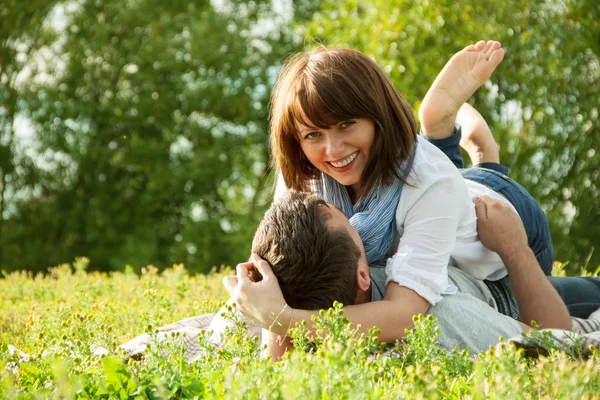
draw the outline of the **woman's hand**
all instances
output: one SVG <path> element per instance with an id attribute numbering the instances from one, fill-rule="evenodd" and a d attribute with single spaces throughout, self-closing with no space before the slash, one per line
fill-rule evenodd
<path id="1" fill-rule="evenodd" d="M 222 282 L 242 314 L 255 324 L 266 330 L 285 336 L 289 327 L 292 310 L 286 303 L 276 278 L 267 262 L 256 255 L 252 254 L 250 261 L 236 265 L 236 276 L 225 277 Z M 262 281 L 253 283 L 249 276 L 255 268 L 262 276 Z"/>

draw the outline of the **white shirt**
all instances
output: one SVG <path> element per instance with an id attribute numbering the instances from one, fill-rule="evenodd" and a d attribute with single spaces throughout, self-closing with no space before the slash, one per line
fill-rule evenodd
<path id="1" fill-rule="evenodd" d="M 479 239 L 477 232 L 477 220 L 472 196 L 485 194 L 508 204 L 516 211 L 507 199 L 483 185 L 464 179 L 454 164 L 435 146 L 418 136 L 418 144 L 412 169 L 407 182 L 403 187 L 396 213 L 396 220 L 398 236 L 394 242 L 398 243 L 396 252 L 387 260 L 386 269 L 387 278 L 386 284 L 392 281 L 413 290 L 433 305 L 442 300 L 442 294 L 454 294 L 458 289 L 448 280 L 448 265 L 455 266 L 477 279 L 499 280 L 508 274 L 499 256 L 485 247 Z M 274 198 L 278 198 L 287 190 L 281 174 L 277 183 Z"/>
<path id="2" fill-rule="evenodd" d="M 477 221 L 472 196 L 486 194 L 510 204 L 507 199 L 488 188 L 475 182 L 465 180 L 446 155 L 429 142 L 419 137 L 413 167 L 408 179 L 408 185 L 404 185 L 396 214 L 399 242 L 396 254 L 389 258 L 386 265 L 387 282 L 394 281 L 413 290 L 434 305 L 442 299 L 442 294 L 452 294 L 457 292 L 457 288 L 450 283 L 448 276 L 448 264 L 457 267 L 478 279 L 498 280 L 508 274 L 499 256 L 483 246 L 477 235 Z"/>

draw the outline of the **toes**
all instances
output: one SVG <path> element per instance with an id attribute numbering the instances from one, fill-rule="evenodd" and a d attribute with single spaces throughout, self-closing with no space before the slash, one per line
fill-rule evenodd
<path id="1" fill-rule="evenodd" d="M 492 52 L 489 58 L 489 62 L 493 64 L 493 65 L 497 65 L 501 62 L 503 58 L 505 53 L 504 49 L 500 47 L 501 48 L 499 48 Z"/>
<path id="2" fill-rule="evenodd" d="M 485 54 L 485 49 L 488 42 L 486 44 L 486 41 L 481 40 L 476 43 L 477 44 L 472 44 L 464 48 L 464 51 L 471 52 L 484 52 Z"/>
<path id="3" fill-rule="evenodd" d="M 481 51 L 484 47 L 486 43 L 485 41 L 481 40 L 474 45 L 475 50 L 477 51 Z"/>
<path id="4" fill-rule="evenodd" d="M 487 56 L 487 53 L 494 43 L 494 41 L 490 41 L 492 40 L 489 41 L 488 40 L 480 51 L 486 54 Z"/>
<path id="5" fill-rule="evenodd" d="M 495 41 L 491 41 L 491 45 L 486 49 L 485 54 L 488 59 L 491 57 L 492 53 L 501 48 L 501 46 L 500 42 Z"/>

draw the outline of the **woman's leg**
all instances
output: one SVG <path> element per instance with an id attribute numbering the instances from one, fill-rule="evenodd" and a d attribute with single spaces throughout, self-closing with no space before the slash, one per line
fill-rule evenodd
<path id="1" fill-rule="evenodd" d="M 539 263 L 546 274 L 550 276 L 554 255 L 547 217 L 535 199 L 520 185 L 506 176 L 508 169 L 499 163 L 499 156 L 498 147 L 483 117 L 473 108 L 467 105 L 462 107 L 456 120 L 463 126 L 460 144 L 467 152 L 473 163 L 474 167 L 470 169 L 464 170 L 463 176 L 489 186 L 506 197 L 516 208 L 524 223 L 528 236 L 529 244 L 534 252 Z M 572 317 L 587 318 L 591 313 L 600 308 L 600 278 L 592 277 L 554 277 L 548 276 L 549 280 L 564 301 Z"/>
<path id="2" fill-rule="evenodd" d="M 590 314 L 600 308 L 600 278 L 596 277 L 551 277 L 548 278 L 567 306 L 569 313 L 573 316 L 581 318 L 588 318 Z"/>
<path id="3" fill-rule="evenodd" d="M 460 109 L 457 115 L 456 121 L 462 128 L 462 136 L 460 140 L 460 145 L 468 154 L 473 166 L 484 166 L 481 164 L 500 164 L 499 147 L 493 136 L 489 126 L 479 112 L 466 102 Z"/>
<path id="4" fill-rule="evenodd" d="M 446 64 L 435 80 L 423 99 L 419 112 L 419 118 L 423 132 L 426 136 L 436 139 L 442 139 L 450 134 L 460 107 L 472 96 L 475 91 L 487 81 L 495 69 L 503 59 L 504 53 L 500 43 L 495 41 L 481 42 L 468 46 L 454 55 Z"/>
<path id="5" fill-rule="evenodd" d="M 460 146 L 466 150 L 474 166 L 467 169 L 460 169 L 464 178 L 482 184 L 503 195 L 515 208 L 521 217 L 527 234 L 529 243 L 542 269 L 546 275 L 550 275 L 554 256 L 549 227 L 545 214 L 535 199 L 521 186 L 507 176 L 508 168 L 499 163 L 499 148 L 487 124 L 481 115 L 471 106 L 465 103 L 459 110 L 457 119 L 462 125 L 456 125 L 454 131 L 451 135 L 441 138 L 425 138 L 448 156 L 457 168 L 462 168 L 463 162 Z"/>
<path id="6" fill-rule="evenodd" d="M 528 236 L 529 244 L 545 273 L 550 276 L 554 256 L 547 218 L 537 203 L 523 187 L 506 176 L 508 168 L 499 163 L 498 147 L 485 121 L 478 112 L 468 105 L 464 105 L 460 110 L 457 119 L 463 126 L 457 126 L 452 135 L 437 139 L 426 138 L 448 156 L 459 169 L 464 165 L 460 149 L 460 145 L 466 150 L 475 167 L 461 171 L 464 177 L 483 184 L 504 195 L 516 208 L 524 223 Z M 572 316 L 586 318 L 594 311 L 600 308 L 600 278 L 592 277 L 548 277 L 567 306 Z M 501 281 L 492 282 L 494 288 L 498 286 L 500 297 L 510 300 L 511 296 L 505 295 L 512 290 L 507 282 L 503 287 Z M 507 300 L 506 314 L 512 316 L 517 309 Z"/>
<path id="7" fill-rule="evenodd" d="M 467 152 L 472 163 L 473 167 L 478 167 L 491 169 L 504 174 L 508 174 L 508 168 L 500 164 L 499 155 L 499 148 L 495 140 L 489 127 L 481 115 L 470 104 L 466 103 L 461 106 L 458 112 L 455 125 L 453 131 L 444 137 L 433 137 L 427 136 L 426 132 L 422 131 L 424 138 L 437 147 L 449 158 L 458 169 L 464 168 L 464 162 L 461 151 L 461 147 Z"/>
<path id="8" fill-rule="evenodd" d="M 504 196 L 516 209 L 524 225 L 528 238 L 528 242 L 545 274 L 550 276 L 554 259 L 552 243 L 547 217 L 535 199 L 520 185 L 508 177 L 508 168 L 500 164 L 499 148 L 488 125 L 479 112 L 466 103 L 460 110 L 456 120 L 463 125 L 460 146 L 466 150 L 473 163 L 473 167 L 462 171 L 463 177 L 487 186 Z"/>

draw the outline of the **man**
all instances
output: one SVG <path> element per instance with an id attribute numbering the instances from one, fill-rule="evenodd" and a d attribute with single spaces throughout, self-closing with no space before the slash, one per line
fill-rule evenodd
<path id="1" fill-rule="evenodd" d="M 293 309 L 318 309 L 330 307 L 335 299 L 349 305 L 383 300 L 385 272 L 381 267 L 367 265 L 361 240 L 342 212 L 309 194 L 290 192 L 273 204 L 266 214 L 257 231 L 253 244 L 253 251 L 265 260 L 253 262 L 265 279 L 257 285 L 279 284 L 286 302 Z M 527 243 L 527 237 L 519 217 L 509 207 L 494 199 L 484 196 L 476 202 L 480 238 L 486 246 L 499 254 L 507 267 L 521 316 L 524 321 L 534 320 L 543 327 L 570 329 L 571 321 L 563 302 L 545 277 Z M 444 295 L 444 300 L 431 307 L 429 311 L 438 321 L 441 332 L 440 345 L 451 350 L 457 345 L 462 349 L 468 348 L 479 353 L 497 342 L 499 336 L 512 337 L 528 330 L 528 326 L 498 312 L 492 295 L 484 283 L 453 267 L 449 267 L 450 279 L 460 292 Z M 285 335 L 289 325 L 282 316 L 285 312 L 285 305 L 280 312 L 273 312 L 273 321 L 263 333 L 272 356 L 278 357 L 291 345 Z M 237 278 L 231 277 L 225 279 L 226 287 L 255 285 L 239 266 Z M 266 303 L 278 303 L 267 297 Z"/>

